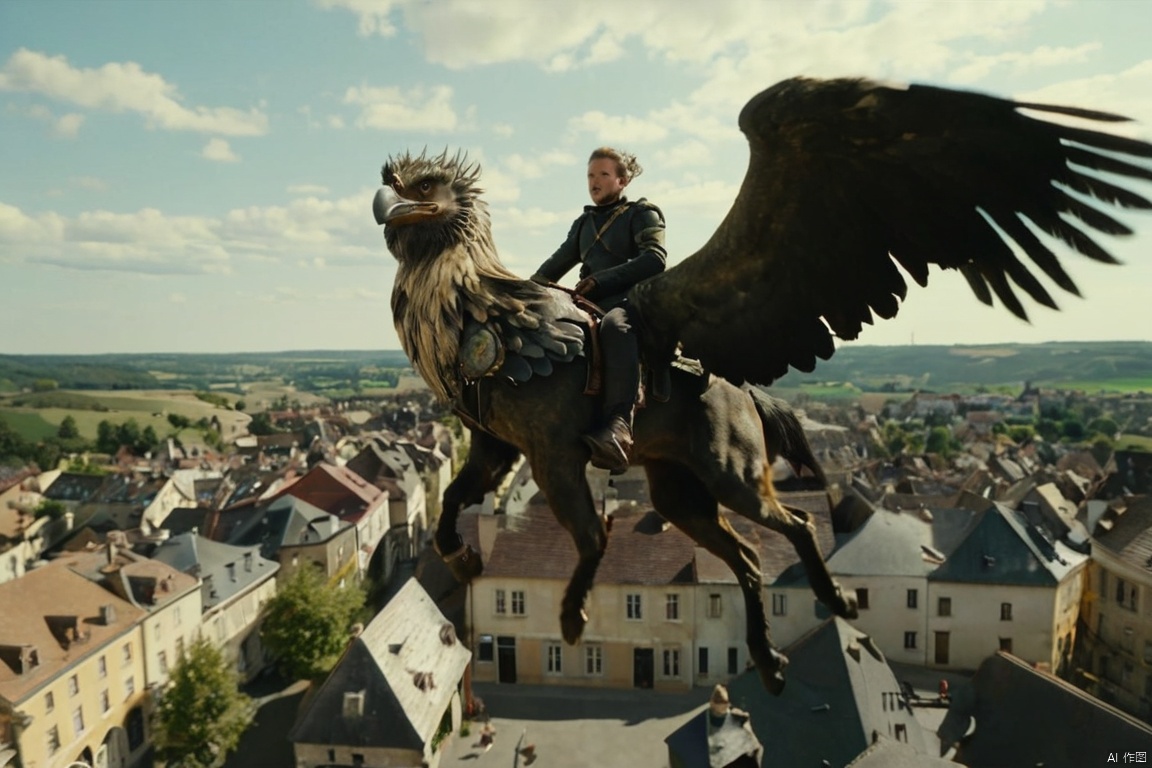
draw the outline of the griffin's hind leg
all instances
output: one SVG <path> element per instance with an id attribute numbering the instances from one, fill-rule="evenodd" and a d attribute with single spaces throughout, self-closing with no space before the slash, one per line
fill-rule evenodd
<path id="1" fill-rule="evenodd" d="M 458 515 L 465 506 L 481 503 L 487 493 L 496 489 L 519 457 L 518 449 L 485 433 L 474 431 L 467 461 L 444 492 L 441 515 L 434 538 L 435 548 L 459 582 L 468 583 L 482 572 L 483 566 L 479 555 L 462 539 L 457 530 Z"/>
<path id="2" fill-rule="evenodd" d="M 807 512 L 780 504 L 771 483 L 771 468 L 761 462 L 760 471 L 749 477 L 740 477 L 730 473 L 721 473 L 710 482 L 709 487 L 719 502 L 750 520 L 782 534 L 789 540 L 801 561 L 810 585 L 816 597 L 838 616 L 849 619 L 856 618 L 857 613 L 855 596 L 845 593 L 829 572 L 817 540 L 815 529 Z"/>
<path id="3" fill-rule="evenodd" d="M 746 610 L 746 639 L 750 654 L 766 689 L 775 694 L 780 693 L 784 685 L 784 670 L 789 660 L 773 646 L 762 596 L 762 579 L 758 553 L 739 536 L 719 513 L 717 501 L 700 480 L 681 466 L 665 462 L 651 462 L 646 464 L 652 501 L 659 513 L 691 537 L 694 541 L 725 562 L 736 576 L 744 598 Z"/>

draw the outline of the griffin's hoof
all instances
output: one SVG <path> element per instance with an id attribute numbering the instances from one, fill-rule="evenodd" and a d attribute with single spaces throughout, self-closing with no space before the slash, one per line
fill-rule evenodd
<path id="1" fill-rule="evenodd" d="M 858 618 L 858 600 L 854 589 L 845 593 L 841 588 L 837 587 L 837 599 L 833 609 L 834 613 L 844 619 L 854 619 Z"/>
<path id="2" fill-rule="evenodd" d="M 588 615 L 582 607 L 579 611 L 573 611 L 563 610 L 561 617 L 561 626 L 563 638 L 568 645 L 575 645 L 580 639 L 588 620 Z"/>
<path id="3" fill-rule="evenodd" d="M 768 692 L 774 695 L 780 695 L 785 685 L 784 671 L 789 662 L 788 658 L 783 654 L 771 648 L 769 661 L 757 665 L 757 670 L 763 685 Z"/>
<path id="4" fill-rule="evenodd" d="M 479 555 L 469 544 L 465 544 L 457 550 L 447 555 L 442 555 L 443 560 L 457 581 L 463 584 L 469 583 L 483 572 L 483 564 Z"/>

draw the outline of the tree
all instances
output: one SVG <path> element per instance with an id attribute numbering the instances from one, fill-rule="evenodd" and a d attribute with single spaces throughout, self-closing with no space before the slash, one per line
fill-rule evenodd
<path id="1" fill-rule="evenodd" d="M 951 430 L 943 426 L 935 426 L 930 429 L 926 442 L 925 448 L 927 452 L 939 454 L 945 457 L 952 456 L 954 440 Z"/>
<path id="2" fill-rule="evenodd" d="M 33 516 L 37 519 L 46 516 L 53 520 L 57 520 L 63 517 L 67 511 L 66 506 L 61 502 L 56 500 L 44 499 L 33 511 Z"/>
<path id="3" fill-rule="evenodd" d="M 116 439 L 119 445 L 129 446 L 134 449 L 140 440 L 140 430 L 139 425 L 134 418 L 131 418 L 121 424 L 116 429 Z"/>
<path id="4" fill-rule="evenodd" d="M 188 428 L 191 423 L 190 419 L 186 416 L 174 413 L 168 413 L 167 418 L 168 422 L 177 430 Z"/>
<path id="5" fill-rule="evenodd" d="M 253 721 L 255 708 L 250 698 L 239 691 L 237 675 L 218 649 L 205 639 L 199 639 L 190 645 L 185 655 L 174 668 L 168 685 L 153 716 L 153 736 L 159 757 L 171 768 L 217 768 L 223 765 L 227 754 L 236 748 L 241 736 Z"/>
<path id="6" fill-rule="evenodd" d="M 116 427 L 109 420 L 102 420 L 98 425 L 96 446 L 98 451 L 102 453 L 113 454 L 118 450 L 120 444 L 118 440 Z"/>
<path id="7" fill-rule="evenodd" d="M 327 583 L 323 574 L 314 567 L 305 566 L 287 579 L 267 605 L 267 614 L 260 631 L 263 643 L 285 672 L 297 678 L 308 678 L 329 671 L 347 644 L 350 626 L 364 604 L 365 594 L 358 586 L 341 588 Z"/>
<path id="8" fill-rule="evenodd" d="M 146 425 L 142 431 L 137 446 L 138 452 L 141 453 L 154 449 L 160 442 L 156 432 L 152 425 Z"/>
<path id="9" fill-rule="evenodd" d="M 57 431 L 57 436 L 62 439 L 74 439 L 79 437 L 80 435 L 77 423 L 75 419 L 72 415 L 66 415 L 63 419 Z"/>

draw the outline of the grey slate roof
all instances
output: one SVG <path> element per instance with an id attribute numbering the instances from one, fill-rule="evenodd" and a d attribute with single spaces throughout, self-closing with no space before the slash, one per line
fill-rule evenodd
<path id="1" fill-rule="evenodd" d="M 236 595 L 244 592 L 253 585 L 275 574 L 279 569 L 279 563 L 261 557 L 259 547 L 241 547 L 213 541 L 198 535 L 187 533 L 171 537 L 160 545 L 151 553 L 151 557 L 185 573 L 202 579 L 202 602 L 205 611 L 229 600 Z"/>
<path id="2" fill-rule="evenodd" d="M 296 743 L 387 748 L 422 751 L 435 732 L 472 656 L 457 638 L 451 625 L 416 580 L 411 578 L 353 642 L 306 708 L 288 738 Z M 345 693 L 363 693 L 363 715 L 355 716 L 345 713 Z"/>
<path id="3" fill-rule="evenodd" d="M 326 541 L 343 529 L 352 526 L 337 517 L 297 497 L 286 494 L 263 506 L 258 507 L 250 512 L 226 512 L 225 515 L 242 514 L 243 518 L 226 538 L 227 543 L 243 547 L 260 546 L 262 554 L 270 559 L 274 558 L 276 552 L 283 546 Z"/>
<path id="4" fill-rule="evenodd" d="M 1022 514 L 997 504 L 986 510 L 976 526 L 941 566 L 928 577 L 934 580 L 973 583 L 1012 584 L 1027 586 L 1049 586 L 1057 584 L 1072 570 L 1084 562 L 1085 556 L 1072 550 L 1061 542 L 1052 542 L 1036 525 L 1029 525 Z"/>
<path id="5" fill-rule="evenodd" d="M 909 745 L 922 754 L 928 754 L 930 749 L 925 733 L 900 696 L 900 686 L 882 653 L 873 640 L 840 618 L 832 618 L 785 650 L 791 662 L 785 672 L 787 683 L 781 695 L 775 697 L 765 691 L 754 669 L 744 672 L 728 685 L 732 704 L 750 713 L 753 730 L 764 746 L 763 768 L 828 765 L 834 768 L 843 768 L 869 747 L 875 734 L 890 735 L 902 724 Z"/>
<path id="6" fill-rule="evenodd" d="M 749 721 L 748 714 L 738 709 L 730 710 L 718 724 L 707 708 L 667 737 L 665 741 L 670 751 L 678 760 L 677 765 L 689 768 L 725 768 L 743 757 L 748 761 L 762 753 L 762 746 L 748 725 Z"/>
<path id="7" fill-rule="evenodd" d="M 1109 753 L 1143 750 L 1152 745 L 1152 727 L 1049 674 L 1036 671 L 1016 657 L 1001 652 L 984 661 L 969 685 L 952 687 L 953 703 L 938 731 L 943 751 L 960 742 L 954 759 L 972 768 L 993 768 L 1043 765 L 1047 768 L 1076 768 L 1104 764 Z M 975 731 L 965 737 L 975 719 Z"/>
<path id="8" fill-rule="evenodd" d="M 839 575 L 881 575 L 924 576 L 939 567 L 939 559 L 935 553 L 948 557 L 977 522 L 978 514 L 964 508 L 931 508 L 925 514 L 919 510 L 896 512 L 878 510 L 854 533 L 837 535 L 837 549 L 828 560 L 830 570 Z"/>

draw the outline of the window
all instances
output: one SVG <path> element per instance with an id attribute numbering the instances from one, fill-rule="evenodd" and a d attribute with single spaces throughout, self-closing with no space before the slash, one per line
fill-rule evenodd
<path id="1" fill-rule="evenodd" d="M 914 631 L 906 631 L 904 634 L 904 649 L 916 649 L 917 645 L 917 633 Z"/>
<path id="2" fill-rule="evenodd" d="M 709 652 L 707 647 L 700 647 L 698 650 L 698 675 L 705 676 L 709 674 Z"/>
<path id="3" fill-rule="evenodd" d="M 80 735 L 84 730 L 84 720 L 82 707 L 76 707 L 72 714 L 73 727 L 76 735 Z"/>
<path id="4" fill-rule="evenodd" d="M 46 712 L 52 712 L 55 706 L 54 699 L 54 694 L 50 691 L 45 693 L 45 708 Z"/>
<path id="5" fill-rule="evenodd" d="M 785 616 L 787 612 L 787 595 L 780 593 L 773 593 L 772 598 L 772 614 L 775 616 Z"/>
<path id="6" fill-rule="evenodd" d="M 175 626 L 180 626 L 182 622 L 181 615 L 180 606 L 176 605 L 173 610 L 173 622 Z"/>
<path id="7" fill-rule="evenodd" d="M 730 675 L 734 675 L 738 673 L 738 667 L 739 649 L 735 647 L 729 647 L 727 655 L 727 673 Z"/>
<path id="8" fill-rule="evenodd" d="M 856 588 L 857 604 L 858 609 L 865 610 L 870 609 L 869 598 L 869 592 L 867 588 Z"/>
<path id="9" fill-rule="evenodd" d="M 642 619 L 642 606 L 640 594 L 628 594 L 626 597 L 626 604 L 627 610 L 626 615 L 628 620 L 638 620 Z"/>
<path id="10" fill-rule="evenodd" d="M 547 673 L 557 675 L 562 674 L 562 647 L 558 644 L 549 644 L 547 647 Z"/>
<path id="11" fill-rule="evenodd" d="M 47 746 L 49 754 L 54 754 L 59 751 L 61 745 L 58 728 L 57 726 L 51 726 L 47 732 Z"/>
<path id="12" fill-rule="evenodd" d="M 135 691 L 134 679 L 131 675 L 125 679 L 124 683 L 125 691 L 125 697 L 126 699 L 130 698 L 134 695 Z"/>
<path id="13" fill-rule="evenodd" d="M 679 594 L 666 594 L 666 620 L 671 621 L 679 621 Z"/>
<path id="14" fill-rule="evenodd" d="M 896 740 L 907 742 L 907 731 L 906 724 L 902 723 L 897 723 L 894 727 L 894 736 Z"/>
<path id="15" fill-rule="evenodd" d="M 1012 603 L 1001 603 L 1000 608 L 1000 621 L 1012 621 Z"/>
<path id="16" fill-rule="evenodd" d="M 940 597 L 938 600 L 938 616 L 945 617 L 950 617 L 952 614 L 952 605 L 950 597 Z"/>
<path id="17" fill-rule="evenodd" d="M 1145 639 L 1144 643 L 1143 660 L 1146 665 L 1152 665 L 1152 641 Z"/>
<path id="18" fill-rule="evenodd" d="M 178 637 L 176 640 L 176 654 L 178 659 L 183 659 L 185 652 L 185 641 L 183 637 Z"/>
<path id="19" fill-rule="evenodd" d="M 352 753 L 352 762 L 353 766 L 363 766 L 365 763 L 365 756 L 361 753 Z"/>
<path id="20" fill-rule="evenodd" d="M 165 651 L 160 651 L 158 654 L 158 661 L 159 669 L 161 674 L 168 674 L 169 669 L 167 655 Z"/>
<path id="21" fill-rule="evenodd" d="M 511 613 L 514 615 L 525 615 L 525 592 L 521 590 L 515 590 L 511 592 Z"/>
<path id="22" fill-rule="evenodd" d="M 129 643 L 125 643 L 122 647 L 122 664 L 126 666 L 132 662 L 133 655 L 132 650 L 132 645 Z"/>
<path id="23" fill-rule="evenodd" d="M 108 689 L 104 689 L 101 693 L 100 697 L 101 701 L 101 709 L 102 713 L 107 713 L 110 709 L 110 695 Z"/>
<path id="24" fill-rule="evenodd" d="M 70 696 L 76 696 L 79 692 L 79 687 L 78 676 L 74 674 L 68 679 L 68 691 Z"/>
<path id="25" fill-rule="evenodd" d="M 102 655 L 98 659 L 97 667 L 98 671 L 99 678 L 107 678 L 107 665 L 106 656 Z"/>
<path id="26" fill-rule="evenodd" d="M 477 654 L 477 660 L 481 662 L 492 662 L 494 659 L 494 640 L 492 635 L 482 634 L 479 639 Z"/>
<path id="27" fill-rule="evenodd" d="M 585 647 L 585 674 L 592 676 L 600 676 L 603 672 L 602 649 L 597 645 L 590 645 Z"/>
<path id="28" fill-rule="evenodd" d="M 162 639 L 162 624 L 158 621 L 154 625 L 154 639 L 158 641 Z"/>
<path id="29" fill-rule="evenodd" d="M 918 589 L 907 589 L 906 602 L 908 608 L 913 609 L 918 607 Z"/>
<path id="30" fill-rule="evenodd" d="M 506 597 L 505 590 L 501 589 L 497 589 L 495 592 L 495 610 L 496 614 L 506 614 Z"/>
<path id="31" fill-rule="evenodd" d="M 720 618 L 722 614 L 722 595 L 713 593 L 709 595 L 708 612 L 707 614 L 709 618 Z"/>
<path id="32" fill-rule="evenodd" d="M 679 677 L 680 673 L 680 653 L 679 649 L 663 649 L 663 675 L 666 677 Z"/>
<path id="33" fill-rule="evenodd" d="M 1003 638 L 999 638 L 999 650 L 1008 653 L 1013 653 L 1013 645 L 1012 638 L 1005 638 L 1001 637 Z"/>

